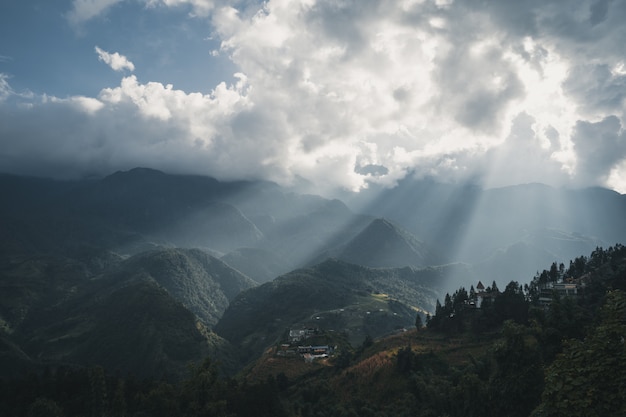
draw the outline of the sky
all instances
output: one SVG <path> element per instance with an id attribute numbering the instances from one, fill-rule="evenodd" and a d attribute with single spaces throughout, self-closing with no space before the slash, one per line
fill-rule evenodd
<path id="1" fill-rule="evenodd" d="M 472 181 L 488 188 L 534 182 L 567 187 L 604 186 L 626 194 L 626 0 L 266 0 L 3 0 L 0 6 L 0 172 L 61 178 L 94 177 L 139 166 L 177 173 L 209 175 L 222 180 L 263 179 L 286 185 L 306 184 L 321 192 L 339 189 L 358 191 L 377 185 L 392 186 L 406 176 L 429 177 L 448 182 Z"/>

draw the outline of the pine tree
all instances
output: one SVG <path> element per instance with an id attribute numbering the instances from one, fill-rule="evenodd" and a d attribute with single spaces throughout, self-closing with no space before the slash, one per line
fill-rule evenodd
<path id="1" fill-rule="evenodd" d="M 423 326 L 422 317 L 421 319 L 421 315 L 419 312 L 416 314 L 415 325 L 417 330 L 420 330 Z"/>

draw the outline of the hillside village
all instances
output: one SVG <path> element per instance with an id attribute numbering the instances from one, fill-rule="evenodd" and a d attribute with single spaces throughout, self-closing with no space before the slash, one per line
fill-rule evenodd
<path id="1" fill-rule="evenodd" d="M 338 346 L 326 343 L 320 344 L 312 343 L 321 339 L 328 339 L 321 336 L 323 332 L 319 327 L 300 327 L 290 328 L 275 350 L 275 357 L 293 358 L 300 357 L 307 362 L 328 358 L 334 356 Z M 494 281 L 492 285 L 487 287 L 479 280 L 475 288 L 471 285 L 469 293 L 465 293 L 463 289 L 453 295 L 446 294 L 445 302 L 448 308 L 444 308 L 438 303 L 437 309 L 435 316 L 444 310 L 448 311 L 446 319 L 454 319 L 459 311 L 459 299 L 462 299 L 462 311 L 479 310 L 487 305 L 491 308 L 496 299 L 502 295 Z M 579 290 L 584 287 L 587 276 L 580 277 L 576 279 L 569 277 L 564 279 L 562 271 L 557 281 L 546 281 L 539 279 L 535 280 L 539 283 L 539 294 L 535 297 L 538 305 L 544 308 L 549 308 L 554 298 L 563 298 L 568 297 L 574 299 L 578 296 Z M 426 317 L 426 325 L 433 327 L 433 317 L 427 312 Z M 400 331 L 406 331 L 406 328 L 401 328 Z M 505 292 L 511 289 L 507 286 Z M 522 293 L 521 286 L 518 293 Z M 526 292 L 531 291 L 527 287 Z M 367 315 L 372 314 L 368 310 Z M 416 324 L 421 322 L 420 318 Z M 450 308 L 451 303 L 454 307 Z"/>
<path id="2" fill-rule="evenodd" d="M 320 335 L 320 329 L 310 327 L 302 329 L 290 329 L 288 333 L 288 340 L 282 342 L 276 352 L 276 356 L 281 357 L 294 357 L 301 356 L 307 362 L 311 362 L 318 359 L 326 359 L 333 355 L 338 346 L 322 345 L 317 345 L 307 344 L 306 341 L 312 339 L 316 336 Z"/>

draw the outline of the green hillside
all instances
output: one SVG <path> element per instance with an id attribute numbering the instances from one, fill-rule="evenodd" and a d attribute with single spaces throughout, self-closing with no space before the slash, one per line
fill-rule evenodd
<path id="1" fill-rule="evenodd" d="M 12 376 L 46 366 L 73 365 L 101 365 L 112 371 L 127 372 L 143 376 L 176 378 L 184 372 L 188 363 L 200 361 L 209 354 L 221 360 L 223 370 L 234 372 L 239 366 L 236 353 L 228 343 L 209 330 L 221 315 L 231 299 L 242 290 L 256 285 L 252 280 L 232 269 L 219 260 L 200 250 L 163 249 L 143 253 L 125 260 L 108 252 L 88 257 L 89 262 L 76 259 L 49 257 L 30 257 L 6 260 L 0 269 L 0 361 L 3 366 L 0 376 Z"/>
<path id="2" fill-rule="evenodd" d="M 169 294 L 182 303 L 206 325 L 211 327 L 216 324 L 232 299 L 243 290 L 251 288 L 257 285 L 254 281 L 230 267 L 220 260 L 203 251 L 195 249 L 159 249 L 138 254 L 123 262 L 113 274 L 115 279 L 127 279 L 139 275 L 146 274 L 167 290 Z"/>
<path id="3" fill-rule="evenodd" d="M 289 328 L 312 326 L 347 334 L 349 340 L 356 344 L 361 343 L 366 335 L 377 337 L 414 324 L 416 310 L 432 311 L 437 295 L 437 274 L 429 270 L 415 270 L 411 268 L 393 269 L 375 269 L 354 265 L 331 259 L 313 267 L 294 271 L 277 278 L 271 282 L 241 293 L 230 305 L 215 328 L 216 332 L 234 344 L 240 345 L 251 358 L 261 353 L 266 347 L 278 342 L 281 335 Z"/>

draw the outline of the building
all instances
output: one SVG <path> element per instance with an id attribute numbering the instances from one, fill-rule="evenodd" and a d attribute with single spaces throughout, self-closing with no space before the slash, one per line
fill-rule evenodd
<path id="1" fill-rule="evenodd" d="M 578 284 L 569 282 L 563 282 L 561 283 L 548 284 L 545 288 L 541 290 L 539 298 L 539 303 L 545 306 L 550 305 L 555 294 L 560 298 L 568 297 L 575 298 L 578 296 L 578 292 L 579 288 Z"/>

